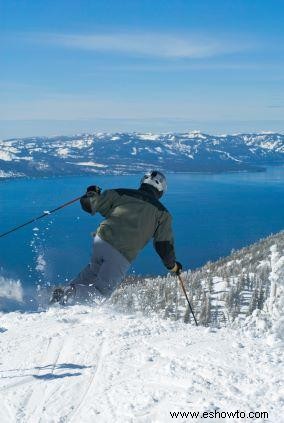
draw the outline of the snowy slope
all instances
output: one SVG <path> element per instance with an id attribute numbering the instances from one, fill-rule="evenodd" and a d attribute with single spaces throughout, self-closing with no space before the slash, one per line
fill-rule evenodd
<path id="1" fill-rule="evenodd" d="M 208 419 L 179 417 L 172 418 L 170 412 L 211 412 L 218 417 L 208 420 L 215 422 L 251 422 L 284 423 L 284 373 L 283 359 L 284 337 L 284 233 L 281 232 L 215 263 L 210 263 L 196 272 L 185 274 L 187 289 L 199 321 L 209 327 L 185 324 L 186 305 L 175 277 L 148 279 L 137 284 L 127 283 L 115 293 L 109 302 L 100 307 L 81 305 L 63 308 L 53 307 L 44 311 L 0 312 L 0 423 L 110 423 L 137 423 L 200 422 Z M 0 283 L 0 310 L 14 306 L 24 309 L 24 293 L 20 283 L 1 278 Z M 225 417 L 224 413 L 237 413 L 246 413 L 246 418 Z M 251 418 L 247 413 L 264 413 L 268 413 L 268 417 Z M 248 286 L 251 286 L 250 296 L 251 308 L 248 303 Z M 198 282 L 206 296 L 199 295 Z M 227 291 L 229 302 L 223 299 Z M 205 302 L 209 291 L 211 300 Z M 226 287 L 228 277 L 231 285 Z"/>
<path id="2" fill-rule="evenodd" d="M 156 168 L 170 172 L 213 172 L 263 170 L 263 166 L 267 164 L 284 162 L 284 135 L 275 133 L 257 134 L 241 134 L 221 136 L 207 135 L 196 131 L 187 133 L 148 134 L 130 133 L 121 133 L 111 134 L 107 133 L 85 134 L 76 135 L 72 137 L 60 136 L 51 138 L 39 137 L 0 141 L 0 177 L 63 175 L 94 174 L 130 174 L 143 172 L 149 168 Z"/>
<path id="3" fill-rule="evenodd" d="M 0 423 L 57 423 L 61 422 L 86 423 L 162 423 L 174 421 L 185 422 L 207 421 L 198 419 L 171 418 L 170 412 L 186 411 L 197 412 L 265 412 L 269 413 L 269 419 L 208 419 L 215 422 L 230 422 L 251 421 L 275 423 L 283 423 L 283 395 L 281 391 L 281 357 L 283 352 L 278 344 L 268 345 L 265 339 L 256 338 L 244 331 L 225 328 L 218 330 L 196 327 L 158 318 L 146 318 L 141 316 L 117 314 L 110 308 L 95 309 L 83 305 L 62 309 L 53 308 L 46 312 L 21 314 L 17 313 L 3 314 L 0 319 L 0 401 Z"/>

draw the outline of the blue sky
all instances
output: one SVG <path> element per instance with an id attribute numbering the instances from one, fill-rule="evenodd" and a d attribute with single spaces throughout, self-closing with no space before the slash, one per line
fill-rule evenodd
<path id="1" fill-rule="evenodd" d="M 282 0 L 80 0 L 20 0 L 0 0 L 0 93 L 0 137 L 39 135 L 66 134 L 84 131 L 175 131 L 198 130 L 214 133 L 273 130 L 283 132 L 284 92 L 284 33 L 283 24 L 284 4 Z"/>

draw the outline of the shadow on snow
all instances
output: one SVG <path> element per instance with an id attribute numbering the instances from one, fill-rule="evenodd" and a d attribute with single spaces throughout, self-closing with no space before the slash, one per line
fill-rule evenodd
<path id="1" fill-rule="evenodd" d="M 44 366 L 36 366 L 32 369 L 16 369 L 4 370 L 0 371 L 0 373 L 12 372 L 27 371 L 37 370 L 38 371 L 46 370 L 50 370 L 50 372 L 45 374 L 26 374 L 6 376 L 1 376 L 0 379 L 9 379 L 25 377 L 30 376 L 36 379 L 41 380 L 50 380 L 63 378 L 67 377 L 80 376 L 83 372 L 75 372 L 73 373 L 69 372 L 58 374 L 52 373 L 57 370 L 67 369 L 68 370 L 80 370 L 95 367 L 93 366 L 89 366 L 70 363 L 63 363 L 61 364 L 51 364 Z"/>

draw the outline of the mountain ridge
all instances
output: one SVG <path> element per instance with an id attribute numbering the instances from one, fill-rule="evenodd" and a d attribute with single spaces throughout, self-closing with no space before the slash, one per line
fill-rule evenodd
<path id="1" fill-rule="evenodd" d="M 216 136 L 195 131 L 186 133 L 167 133 L 163 134 L 143 133 L 109 133 L 79 134 L 72 136 L 40 137 L 18 138 L 0 141 L 0 177 L 32 177 L 74 175 L 99 174 L 129 174 L 142 173 L 149 168 L 156 168 L 160 170 L 175 173 L 207 172 L 211 173 L 249 171 L 264 171 L 266 165 L 284 164 L 284 135 L 277 133 L 250 133 Z"/>

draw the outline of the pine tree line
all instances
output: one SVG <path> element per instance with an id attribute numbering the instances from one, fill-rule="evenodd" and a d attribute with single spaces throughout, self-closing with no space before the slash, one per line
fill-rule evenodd
<path id="1" fill-rule="evenodd" d="M 200 324 L 207 326 L 220 326 L 230 324 L 238 317 L 245 317 L 249 315 L 256 309 L 262 309 L 270 290 L 270 283 L 269 276 L 271 271 L 270 254 L 271 245 L 277 245 L 278 251 L 284 252 L 284 232 L 280 232 L 248 247 L 235 251 L 230 255 L 215 262 L 209 262 L 204 266 L 196 271 L 183 274 L 191 303 Z M 175 320 L 182 319 L 193 321 L 187 308 L 187 304 L 176 277 L 169 275 L 166 277 L 150 278 L 128 278 L 122 286 L 112 297 L 112 302 L 121 310 L 132 312 L 138 311 L 150 316 L 155 313 L 164 318 L 170 318 Z"/>

